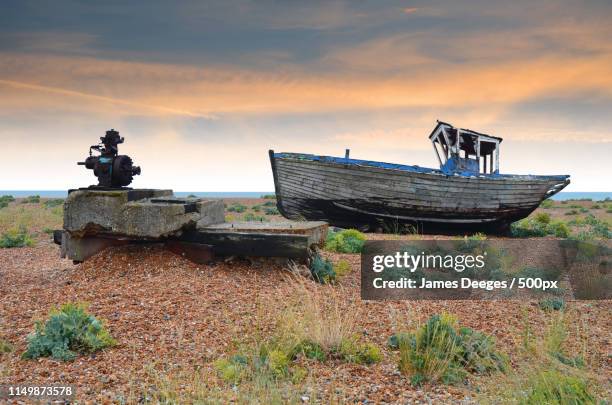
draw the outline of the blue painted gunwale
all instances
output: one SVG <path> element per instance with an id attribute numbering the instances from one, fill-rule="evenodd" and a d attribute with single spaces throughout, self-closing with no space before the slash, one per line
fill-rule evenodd
<path id="1" fill-rule="evenodd" d="M 449 176 L 457 176 L 467 178 L 513 179 L 524 180 L 556 180 L 563 181 L 570 177 L 569 175 L 539 175 L 493 174 L 473 173 L 469 172 L 455 173 L 446 173 L 439 169 L 427 168 L 414 165 L 408 165 L 366 160 L 354 159 L 348 158 L 299 153 L 279 152 L 281 153 L 274 153 L 274 159 L 293 159 L 313 161 L 317 161 L 325 163 L 332 163 L 346 165 L 366 166 L 386 169 L 406 171 L 407 172 L 444 175 Z"/>

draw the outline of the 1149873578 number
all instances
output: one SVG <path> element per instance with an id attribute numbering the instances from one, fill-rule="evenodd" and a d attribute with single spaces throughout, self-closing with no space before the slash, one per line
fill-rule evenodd
<path id="1" fill-rule="evenodd" d="M 28 398 L 45 399 L 69 399 L 74 398 L 76 391 L 76 387 L 72 385 L 44 385 L 26 384 L 22 385 L 18 384 L 13 385 L 10 384 L 6 385 L 0 385 L 0 400 L 5 399 L 10 399 L 15 400 Z"/>

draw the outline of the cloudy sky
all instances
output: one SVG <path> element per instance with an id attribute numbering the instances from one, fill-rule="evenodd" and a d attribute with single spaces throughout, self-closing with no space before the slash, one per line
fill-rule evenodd
<path id="1" fill-rule="evenodd" d="M 4 0 L 0 14 L 0 189 L 62 189 L 94 183 L 94 175 L 75 164 L 108 128 L 116 128 L 127 141 L 119 150 L 132 156 L 144 173 L 132 184 L 137 187 L 168 187 L 180 191 L 264 191 L 274 189 L 267 153 L 268 149 L 338 155 L 349 147 L 353 157 L 435 167 L 438 163 L 427 138 L 437 119 L 503 137 L 500 169 L 505 173 L 572 174 L 572 184 L 566 191 L 612 191 L 612 4 L 608 1 L 503 1 L 479 0 L 325 1 L 257 0 L 106 2 Z"/>

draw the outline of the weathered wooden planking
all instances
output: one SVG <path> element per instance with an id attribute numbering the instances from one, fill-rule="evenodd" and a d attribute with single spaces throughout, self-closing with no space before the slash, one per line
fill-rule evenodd
<path id="1" fill-rule="evenodd" d="M 376 184 L 390 186 L 394 189 L 403 187 L 407 190 L 414 192 L 419 188 L 423 190 L 429 190 L 446 191 L 450 188 L 468 193 L 473 192 L 479 193 L 483 191 L 495 192 L 501 195 L 507 194 L 511 196 L 523 193 L 530 194 L 544 192 L 559 181 L 545 180 L 534 182 L 523 182 L 519 184 L 513 184 L 501 178 L 493 183 L 486 182 L 480 178 L 465 180 L 458 176 L 441 176 L 435 181 L 424 181 L 417 178 L 415 173 L 403 172 L 394 179 L 390 176 L 385 176 L 378 173 L 374 173 L 365 168 L 357 166 L 338 169 L 322 167 L 311 165 L 304 167 L 299 167 L 284 163 L 278 165 L 278 172 L 290 175 L 304 176 L 308 174 L 316 177 L 335 178 L 356 183 L 365 182 L 372 182 Z"/>
<path id="2" fill-rule="evenodd" d="M 201 231 L 196 230 L 185 233 L 180 237 L 181 241 L 200 243 L 212 246 L 215 254 L 222 256 L 244 256 L 277 257 L 300 259 L 307 259 L 310 251 L 309 237 L 307 235 L 252 232 L 235 232 L 229 231 L 225 232 L 217 231 L 213 232 Z"/>
<path id="3" fill-rule="evenodd" d="M 287 157 L 276 158 L 271 150 L 270 155 L 279 209 L 284 216 L 294 219 L 298 218 L 326 220 L 335 226 L 352 225 L 357 226 L 382 220 L 416 221 L 463 224 L 491 222 L 507 223 L 524 217 L 534 210 L 555 186 L 563 186 L 568 183 L 559 176 L 500 176 L 494 177 L 480 176 L 468 177 L 444 174 L 435 170 L 425 173 L 361 165 L 325 162 Z"/>

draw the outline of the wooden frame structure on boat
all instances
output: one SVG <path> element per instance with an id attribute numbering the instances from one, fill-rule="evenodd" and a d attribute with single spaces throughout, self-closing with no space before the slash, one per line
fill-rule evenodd
<path id="1" fill-rule="evenodd" d="M 499 146 L 503 139 L 474 131 L 468 129 L 456 128 L 449 124 L 441 121 L 437 121 L 437 125 L 429 136 L 439 162 L 441 170 L 449 173 L 462 172 L 488 174 L 499 174 Z"/>

